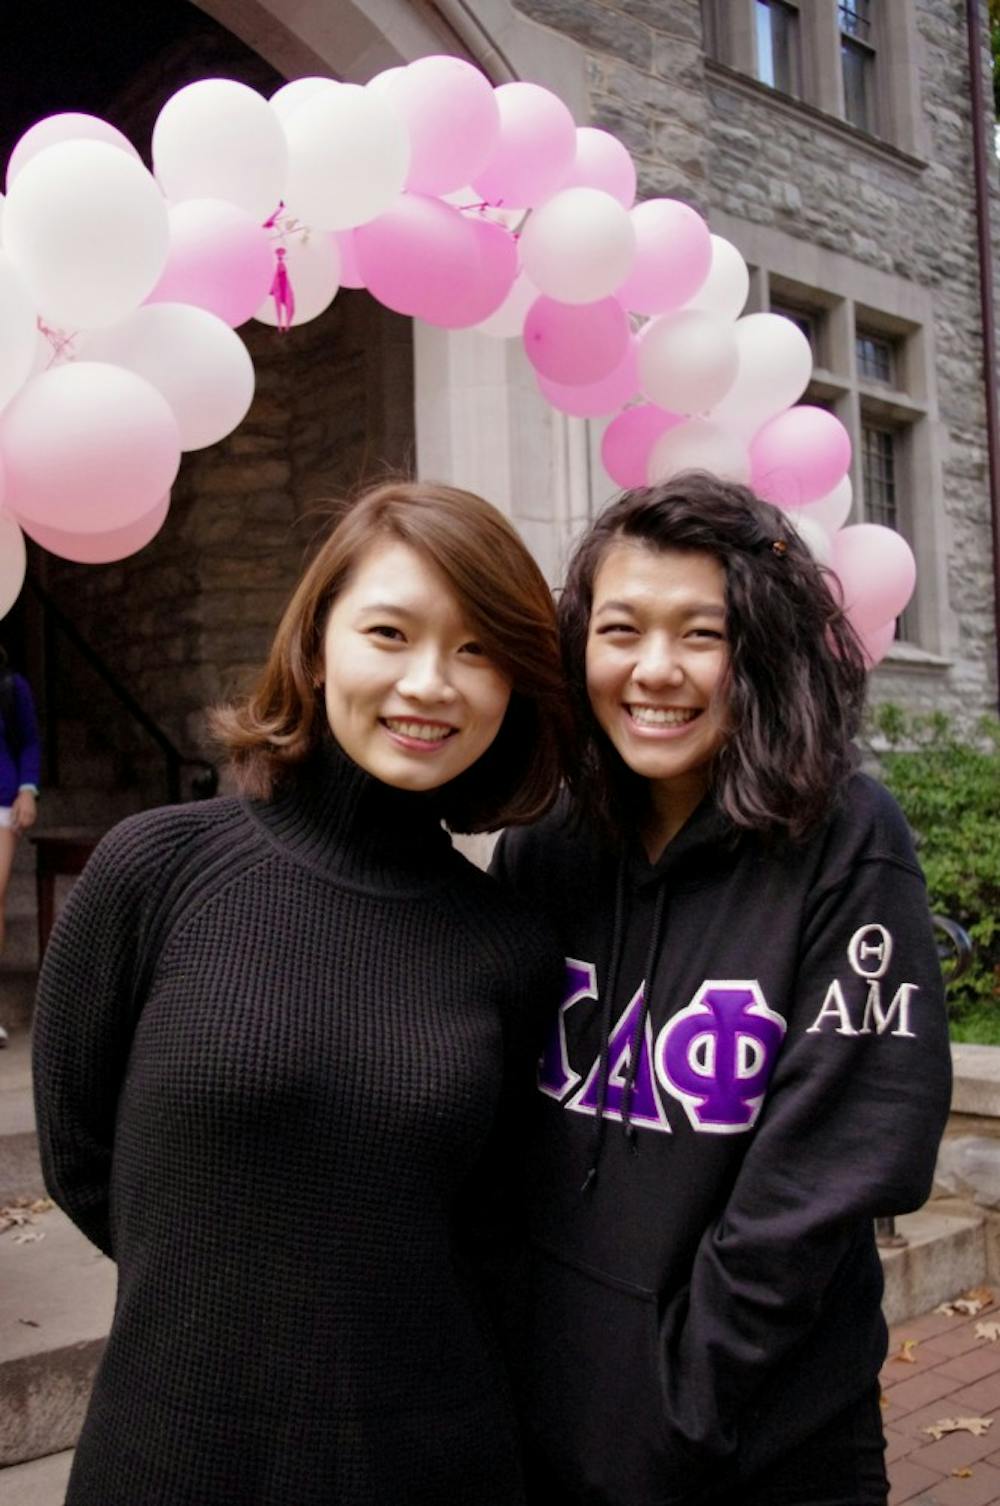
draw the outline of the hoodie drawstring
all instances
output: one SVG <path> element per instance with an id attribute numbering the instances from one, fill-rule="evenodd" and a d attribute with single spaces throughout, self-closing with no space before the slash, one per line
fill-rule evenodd
<path id="1" fill-rule="evenodd" d="M 626 885 L 627 857 L 623 854 L 619 861 L 616 874 L 612 937 L 602 997 L 600 1024 L 600 1051 L 596 1113 L 593 1131 L 590 1163 L 580 1192 L 585 1193 L 592 1189 L 597 1177 L 605 1130 L 605 1111 L 610 1064 L 610 1037 L 612 1028 L 613 1006 L 622 959 L 625 925 Z"/>
<path id="2" fill-rule="evenodd" d="M 626 1140 L 632 1150 L 637 1150 L 637 1131 L 631 1120 L 631 1112 L 642 1043 L 651 1006 L 655 970 L 659 958 L 664 920 L 666 886 L 661 883 L 657 894 L 652 925 L 643 974 L 643 990 L 641 1006 L 637 1014 L 631 1038 L 623 1093 L 622 1120 Z"/>

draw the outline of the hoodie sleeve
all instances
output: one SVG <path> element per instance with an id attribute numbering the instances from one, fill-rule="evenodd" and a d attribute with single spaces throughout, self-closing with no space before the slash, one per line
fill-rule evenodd
<path id="1" fill-rule="evenodd" d="M 668 1433 L 695 1492 L 676 1501 L 698 1500 L 691 1464 L 717 1470 L 734 1451 L 784 1356 L 807 1343 L 816 1325 L 836 1305 L 843 1326 L 850 1326 L 850 1290 L 860 1240 L 870 1240 L 870 1219 L 916 1209 L 927 1197 L 950 1100 L 951 1068 L 943 988 L 923 881 L 902 816 L 890 800 L 871 839 L 845 870 L 829 863 L 807 911 L 786 1035 L 751 1144 L 722 1213 L 701 1239 L 689 1286 L 666 1310 L 663 1334 Z M 852 1337 L 860 1352 L 872 1337 L 857 1333 Z"/>

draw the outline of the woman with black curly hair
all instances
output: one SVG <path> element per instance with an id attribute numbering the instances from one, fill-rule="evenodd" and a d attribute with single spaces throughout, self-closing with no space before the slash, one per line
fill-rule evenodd
<path id="1" fill-rule="evenodd" d="M 852 743 L 864 704 L 865 668 L 861 650 L 825 577 L 785 516 L 743 488 L 694 473 L 622 497 L 596 521 L 574 554 L 560 607 L 564 661 L 576 707 L 577 749 L 571 800 L 532 829 L 504 836 L 495 867 L 554 922 L 567 957 L 567 990 L 542 1059 L 532 1126 L 530 1256 L 515 1330 L 531 1501 L 563 1506 L 874 1506 L 887 1499 L 877 1381 L 886 1343 L 873 1217 L 917 1208 L 927 1195 L 949 1099 L 950 1066 L 942 989 L 924 887 L 906 822 L 886 790 L 858 771 Z"/>

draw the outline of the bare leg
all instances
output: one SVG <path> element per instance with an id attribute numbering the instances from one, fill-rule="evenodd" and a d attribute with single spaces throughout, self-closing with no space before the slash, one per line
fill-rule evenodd
<path id="1" fill-rule="evenodd" d="M 5 935 L 5 917 L 6 895 L 17 844 L 17 835 L 11 828 L 0 828 L 0 951 L 2 951 Z M 7 1032 L 0 1023 L 0 1047 L 7 1045 Z"/>

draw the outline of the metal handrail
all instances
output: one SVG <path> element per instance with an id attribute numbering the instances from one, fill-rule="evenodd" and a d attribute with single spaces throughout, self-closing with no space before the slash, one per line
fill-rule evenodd
<path id="1" fill-rule="evenodd" d="M 53 629 L 57 627 L 96 673 L 122 707 L 160 749 L 165 757 L 167 801 L 176 804 L 181 798 L 181 769 L 190 767 L 198 771 L 191 781 L 190 788 L 193 799 L 209 798 L 217 792 L 219 779 L 217 767 L 205 758 L 184 755 L 114 674 L 33 574 L 26 575 L 26 584 L 44 609 L 46 705 L 51 706 L 55 699 L 52 689 L 51 668 L 55 661 L 51 646 Z M 54 783 L 58 782 L 58 739 L 55 716 L 51 716 L 47 727 L 46 752 Z"/>

